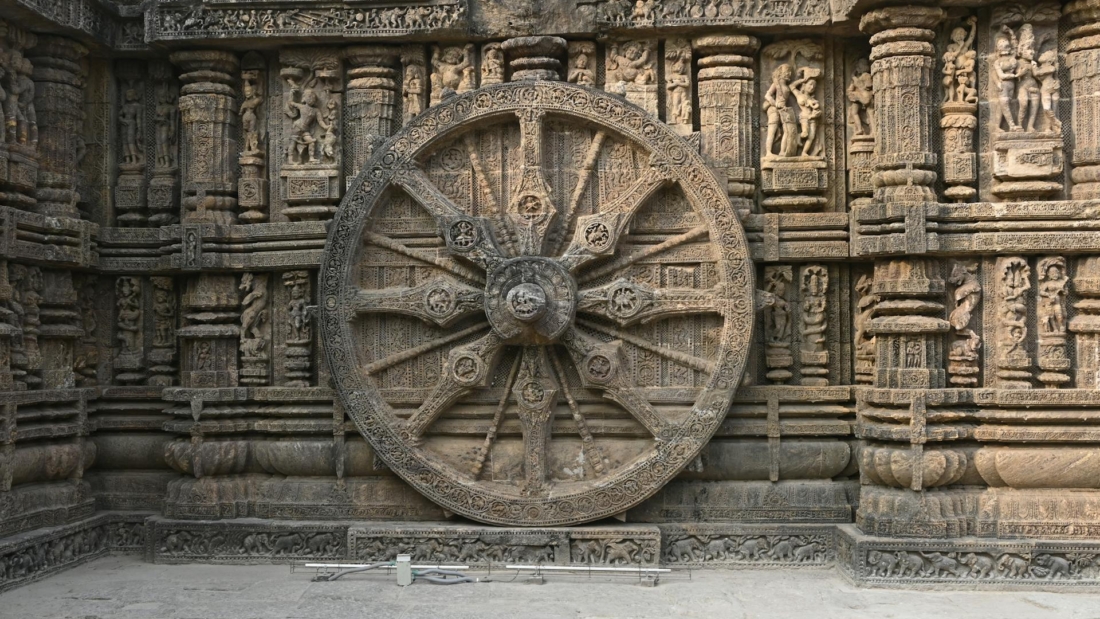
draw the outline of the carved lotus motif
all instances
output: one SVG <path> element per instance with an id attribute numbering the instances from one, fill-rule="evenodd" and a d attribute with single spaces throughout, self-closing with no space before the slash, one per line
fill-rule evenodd
<path id="1" fill-rule="evenodd" d="M 871 446 L 860 449 L 860 470 L 877 484 L 902 488 L 910 488 L 914 485 L 913 467 L 913 450 Z M 921 488 L 928 488 L 948 485 L 957 482 L 965 472 L 968 461 L 966 454 L 958 451 L 942 449 L 925 449 L 922 454 L 921 479 Z"/>

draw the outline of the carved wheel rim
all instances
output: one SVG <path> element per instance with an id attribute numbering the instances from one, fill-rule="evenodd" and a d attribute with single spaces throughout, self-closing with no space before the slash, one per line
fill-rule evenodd
<path id="1" fill-rule="evenodd" d="M 336 389 L 348 415 L 390 469 L 443 508 L 486 523 L 529 526 L 576 524 L 622 513 L 655 493 L 697 455 L 721 424 L 744 369 L 753 329 L 753 275 L 742 228 L 724 192 L 693 147 L 643 110 L 600 91 L 555 81 L 496 85 L 451 98 L 421 114 L 375 152 L 349 190 L 330 228 L 320 279 L 322 337 Z M 591 137 L 570 196 L 555 194 L 548 183 L 561 170 L 543 163 L 548 122 Z M 636 239 L 635 216 L 666 196 L 686 206 L 682 228 L 643 242 Z M 484 183 L 479 205 L 462 207 L 429 176 L 438 168 L 456 170 L 456 159 L 474 180 L 512 174 L 508 182 Z M 434 248 L 379 229 L 383 214 L 399 199 L 418 205 Z M 601 198 L 594 196 L 606 145 L 628 145 L 637 163 L 621 186 Z M 485 131 L 516 132 L 519 144 L 506 164 L 486 170 L 470 137 Z M 413 403 L 402 402 L 387 373 L 423 358 L 437 375 Z M 402 257 L 417 274 L 408 285 L 364 285 L 364 273 L 381 273 L 365 259 L 373 253 Z M 708 337 L 675 346 L 659 339 L 659 325 L 706 321 Z M 394 350 L 376 350 L 373 342 L 399 329 L 390 323 L 436 330 Z M 659 260 L 690 264 L 676 273 L 706 272 L 708 286 L 661 286 L 669 268 Z M 645 385 L 634 367 L 650 367 L 656 359 L 656 386 Z M 662 366 L 691 384 L 678 387 L 663 384 Z M 657 286 L 639 280 L 630 273 L 655 267 Z M 614 427 L 628 427 L 632 437 L 616 437 Z M 678 406 L 663 402 L 671 392 L 681 399 Z M 561 462 L 580 462 L 578 473 Z M 463 143 L 472 155 L 462 162 Z"/>

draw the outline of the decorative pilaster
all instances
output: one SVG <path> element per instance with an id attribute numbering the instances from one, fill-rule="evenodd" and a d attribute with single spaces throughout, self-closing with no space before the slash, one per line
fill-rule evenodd
<path id="1" fill-rule="evenodd" d="M 851 72 L 846 91 L 846 114 L 848 134 L 848 193 L 856 199 L 866 202 L 874 188 L 873 182 L 876 121 L 873 81 L 868 59 L 861 56 L 851 61 Z"/>
<path id="2" fill-rule="evenodd" d="M 154 61 L 149 64 L 149 73 L 153 81 L 153 106 L 154 153 L 148 190 L 149 224 L 155 226 L 169 225 L 178 222 L 179 204 L 178 200 L 179 144 L 179 87 L 170 64 L 164 61 Z"/>
<path id="3" fill-rule="evenodd" d="M 150 281 L 152 288 L 152 309 L 153 313 L 152 346 L 149 350 L 150 375 L 146 382 L 148 385 L 169 386 L 175 384 L 177 352 L 176 338 L 177 320 L 177 304 L 174 281 L 171 277 L 152 277 Z"/>
<path id="4" fill-rule="evenodd" d="M 980 369 L 979 352 L 982 342 L 973 322 L 977 307 L 981 300 L 982 290 L 978 275 L 978 265 L 976 261 L 954 261 L 948 281 L 953 287 L 951 294 L 954 305 L 948 317 L 952 332 L 952 336 L 948 354 L 948 369 L 950 383 L 957 387 L 977 387 Z"/>
<path id="5" fill-rule="evenodd" d="M 236 91 L 233 84 L 239 65 L 237 57 L 232 53 L 213 50 L 175 51 L 169 58 L 183 71 L 179 78 L 183 85 L 179 102 L 181 127 L 182 191 L 182 219 L 186 223 L 236 224 L 237 156 L 238 152 Z"/>
<path id="6" fill-rule="evenodd" d="M 6 260 L 0 260 L 0 391 L 7 391 L 14 390 L 16 386 L 12 364 L 13 343 L 19 332 L 15 324 L 17 317 L 11 308 L 12 296 L 12 288 L 8 280 L 8 266 Z"/>
<path id="7" fill-rule="evenodd" d="M 944 310 L 942 300 L 945 287 L 936 262 L 922 259 L 897 259 L 875 263 L 873 293 L 880 298 L 871 324 L 876 343 L 876 372 L 874 386 L 881 389 L 938 389 L 946 387 L 945 372 L 942 366 L 944 338 L 950 324 L 941 318 Z"/>
<path id="8" fill-rule="evenodd" d="M 134 276 L 123 276 L 116 280 L 115 346 L 114 365 L 116 382 L 124 385 L 139 384 L 146 379 L 146 370 L 144 354 L 143 307 L 142 279 Z"/>
<path id="9" fill-rule="evenodd" d="M 84 333 L 82 327 L 78 325 L 82 322 L 77 307 L 77 295 L 73 285 L 72 272 L 68 270 L 48 270 L 43 273 L 43 294 L 39 313 L 41 322 L 39 338 L 39 342 L 42 358 L 42 387 L 46 389 L 64 389 L 76 387 L 74 368 L 74 353 L 77 341 Z"/>
<path id="10" fill-rule="evenodd" d="M 401 51 L 402 79 L 402 124 L 406 123 L 425 109 L 428 92 L 428 80 L 426 67 L 427 63 L 424 48 L 420 46 L 411 45 L 403 47 Z"/>
<path id="11" fill-rule="evenodd" d="M 872 323 L 879 299 L 873 292 L 874 276 L 865 274 L 860 276 L 855 286 L 857 296 L 856 313 L 854 320 L 855 331 L 854 336 L 855 362 L 854 374 L 856 384 L 872 384 L 874 380 L 875 368 L 875 337 L 872 331 Z"/>
<path id="12" fill-rule="evenodd" d="M 1076 315 L 1069 321 L 1068 330 L 1076 334 L 1075 342 L 1076 358 L 1076 387 L 1080 389 L 1100 389 L 1100 256 L 1079 258 L 1072 286 L 1081 299 L 1072 305 L 1077 311 Z"/>
<path id="13" fill-rule="evenodd" d="M 39 339 L 41 322 L 40 307 L 44 285 L 40 267 L 29 267 L 19 264 L 12 264 L 9 275 L 13 290 L 13 299 L 17 308 L 16 312 L 20 319 L 22 332 L 19 360 L 21 369 L 25 370 L 23 378 L 28 389 L 37 389 L 42 387 L 41 371 L 42 361 Z"/>
<path id="14" fill-rule="evenodd" d="M 1072 199 L 1100 199 L 1100 0 L 1075 0 L 1064 5 L 1062 11 L 1071 27 L 1065 32 L 1066 48 L 1066 63 L 1069 69 L 1072 112 L 1072 131 L 1074 147 L 1071 163 Z"/>
<path id="15" fill-rule="evenodd" d="M 2 109 L 3 139 L 0 148 L 0 201 L 7 206 L 33 211 L 39 166 L 37 149 L 39 141 L 36 107 L 36 88 L 33 76 L 33 65 L 23 54 L 38 43 L 36 35 L 16 26 L 0 20 L 0 53 L 4 54 L 2 77 Z"/>
<path id="16" fill-rule="evenodd" d="M 267 116 L 265 91 L 267 87 L 267 74 L 265 59 L 256 52 L 250 52 L 243 58 L 241 75 L 242 101 L 239 109 L 242 137 L 242 150 L 238 159 L 241 169 L 241 177 L 238 181 L 238 205 L 243 211 L 240 215 L 240 221 L 247 223 L 259 223 L 267 220 L 268 196 L 268 182 L 266 176 L 267 138 Z"/>
<path id="17" fill-rule="evenodd" d="M 934 29 L 946 15 L 942 8 L 919 6 L 881 7 L 862 16 L 860 29 L 871 36 L 871 69 L 875 98 L 875 132 L 877 147 L 875 170 L 875 200 L 891 202 L 924 202 L 937 200 L 932 187 L 936 179 L 937 156 L 932 148 L 932 125 L 935 102 L 931 85 L 935 51 L 931 42 L 935 39 Z"/>
<path id="18" fill-rule="evenodd" d="M 948 198 L 960 202 L 970 201 L 978 194 L 972 185 L 977 182 L 978 164 L 974 144 L 974 134 L 977 127 L 978 98 L 976 86 L 976 52 L 973 47 L 977 26 L 977 18 L 971 15 L 965 23 L 969 28 L 961 26 L 955 27 L 950 34 L 950 40 L 942 57 L 942 66 L 944 97 L 940 107 L 944 149 L 944 182 L 950 186 L 944 192 Z"/>
<path id="19" fill-rule="evenodd" d="M 2 261 L 0 265 L 4 267 L 3 280 L 0 284 L 0 295 L 6 288 L 8 296 L 0 310 L 4 317 L 4 322 L 11 326 L 10 347 L 10 361 L 13 389 L 22 390 L 30 388 L 28 376 L 29 359 L 27 355 L 24 333 L 24 321 L 25 309 L 23 303 L 23 282 L 27 275 L 26 266 Z"/>
<path id="20" fill-rule="evenodd" d="M 709 35 L 694 39 L 693 46 L 699 55 L 697 80 L 702 153 L 717 170 L 737 211 L 744 215 L 752 210 L 756 187 L 756 168 L 753 156 L 755 106 L 754 55 L 760 43 L 755 37 L 741 35 Z"/>
<path id="21" fill-rule="evenodd" d="M 826 336 L 827 324 L 827 294 L 829 283 L 828 269 L 824 265 L 812 264 L 801 267 L 799 280 L 801 303 L 800 321 L 801 343 L 800 357 L 801 367 L 801 384 L 805 386 L 825 386 L 829 384 L 828 375 L 829 354 Z"/>
<path id="22" fill-rule="evenodd" d="M 354 180 L 373 153 L 374 149 L 395 131 L 397 124 L 397 74 L 395 66 L 399 56 L 399 48 L 384 46 L 353 46 L 345 51 L 349 81 L 346 88 L 346 128 L 344 140 L 345 177 L 349 183 Z"/>
<path id="23" fill-rule="evenodd" d="M 519 37 L 507 40 L 500 47 L 508 59 L 511 70 L 511 81 L 543 80 L 558 81 L 562 79 L 562 65 L 559 59 L 566 54 L 567 44 L 563 38 L 545 36 L 535 36 L 531 37 Z"/>
<path id="24" fill-rule="evenodd" d="M 995 361 L 997 386 L 1003 389 L 1031 389 L 1032 361 L 1029 347 L 1027 293 L 1032 289 L 1031 268 L 1023 256 L 1003 256 L 997 258 L 994 272 L 996 291 L 996 335 L 997 349 Z"/>
<path id="25" fill-rule="evenodd" d="M 692 80 L 692 48 L 689 40 L 683 39 L 668 39 L 665 43 L 664 70 L 665 81 L 665 122 L 679 134 L 687 136 L 693 132 Z"/>
<path id="26" fill-rule="evenodd" d="M 1067 346 L 1067 300 L 1069 292 L 1069 282 L 1066 259 L 1060 256 L 1051 256 L 1039 259 L 1037 264 L 1036 321 L 1038 334 L 1038 366 L 1041 371 L 1036 378 L 1047 388 L 1057 388 L 1069 382 L 1070 378 L 1068 372 L 1071 367 Z"/>
<path id="27" fill-rule="evenodd" d="M 768 370 L 766 376 L 768 380 L 776 384 L 783 384 L 793 376 L 790 368 L 793 364 L 792 345 L 793 338 L 792 315 L 790 300 L 790 290 L 793 279 L 793 271 L 791 265 L 770 265 L 765 268 L 763 289 L 772 295 L 773 303 L 764 309 L 765 360 Z"/>
<path id="28" fill-rule="evenodd" d="M 185 324 L 178 332 L 182 342 L 182 358 L 181 385 L 185 387 L 208 388 L 233 387 L 238 386 L 238 368 L 237 361 L 238 341 L 241 331 L 238 322 L 240 314 L 240 300 L 237 276 L 225 274 L 204 274 L 189 280 L 182 302 Z"/>
<path id="29" fill-rule="evenodd" d="M 311 297 L 309 271 L 293 271 L 282 274 L 283 285 L 287 290 L 289 298 L 287 303 L 285 339 L 286 345 L 286 387 L 308 387 L 311 379 L 312 341 L 312 319 L 309 308 Z"/>
<path id="30" fill-rule="evenodd" d="M 239 289 L 242 295 L 240 321 L 240 347 L 241 359 L 240 380 L 241 384 L 252 386 L 262 386 L 269 383 L 270 339 L 270 312 L 268 308 L 270 297 L 268 286 L 269 277 L 267 273 L 262 274 L 244 273 L 241 278 Z"/>
<path id="31" fill-rule="evenodd" d="M 34 91 L 34 105 L 41 120 L 38 148 L 39 171 L 35 196 L 37 200 L 35 211 L 50 216 L 78 218 L 76 185 L 77 163 L 77 141 L 83 130 L 84 109 L 83 80 L 80 62 L 88 50 L 81 44 L 66 38 L 51 36 L 40 36 L 35 47 L 28 51 L 28 58 L 33 65 Z"/>

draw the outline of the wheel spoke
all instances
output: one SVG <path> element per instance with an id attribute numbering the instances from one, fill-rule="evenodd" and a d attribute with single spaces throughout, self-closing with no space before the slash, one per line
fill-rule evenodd
<path id="1" fill-rule="evenodd" d="M 370 232 L 365 232 L 365 240 L 375 245 L 395 252 L 423 263 L 435 266 L 467 281 L 483 285 L 486 279 L 482 275 L 458 263 L 452 259 L 428 255 L 382 235 Z"/>
<path id="2" fill-rule="evenodd" d="M 723 288 L 702 289 L 688 288 L 655 288 L 621 278 L 611 283 L 600 287 L 582 290 L 578 294 L 578 310 L 612 320 L 623 326 L 627 326 L 677 316 L 719 312 L 725 297 Z"/>
<path id="3" fill-rule="evenodd" d="M 484 292 L 448 277 L 440 276 L 417 286 L 406 288 L 364 289 L 355 290 L 349 300 L 349 306 L 355 313 L 396 313 L 412 316 L 445 328 L 469 316 L 484 313 Z"/>
<path id="4" fill-rule="evenodd" d="M 598 258 L 611 255 L 634 215 L 655 193 L 667 185 L 672 179 L 670 166 L 657 162 L 652 164 L 623 194 L 615 199 L 598 213 L 578 218 L 573 240 L 560 259 L 561 263 L 570 270 L 575 272 L 584 265 Z"/>
<path id="5" fill-rule="evenodd" d="M 491 271 L 505 259 L 491 232 L 491 224 L 481 217 L 475 217 L 465 214 L 452 200 L 436 187 L 423 171 L 415 167 L 407 167 L 395 174 L 394 181 L 428 211 L 438 222 L 449 250 L 455 255 L 467 259 L 487 271 Z"/>
<path id="6" fill-rule="evenodd" d="M 624 269 L 640 261 L 706 235 L 709 231 L 705 225 L 700 225 L 682 234 L 671 237 L 660 243 L 618 259 L 599 268 L 589 272 L 577 278 L 578 284 L 583 284 Z"/>
<path id="7" fill-rule="evenodd" d="M 508 218 L 518 239 L 518 250 L 521 255 L 534 256 L 542 254 L 547 233 L 555 220 L 560 214 L 552 201 L 550 187 L 545 178 L 542 163 L 542 122 L 544 111 L 537 109 L 528 109 L 518 113 L 522 157 L 519 177 L 511 192 L 511 202 L 508 209 Z"/>
<path id="8" fill-rule="evenodd" d="M 495 411 L 492 423 L 487 433 L 477 460 L 472 469 L 472 475 L 475 480 L 479 478 L 501 425 L 506 408 L 511 395 L 511 391 L 516 379 L 520 365 L 521 357 L 517 356 L 514 362 L 497 407 Z"/>
<path id="9" fill-rule="evenodd" d="M 481 160 L 480 154 L 473 134 L 467 134 L 463 140 L 470 163 L 478 182 L 482 189 L 482 194 L 487 203 L 485 209 L 493 224 L 493 231 L 498 241 L 502 244 L 505 251 L 512 255 L 516 254 L 516 250 L 514 234 L 502 212 L 498 198 L 490 182 Z"/>
<path id="10" fill-rule="evenodd" d="M 561 342 L 569 352 L 583 385 L 587 388 L 600 390 L 605 397 L 617 403 L 630 414 L 659 441 L 671 435 L 671 424 L 658 414 L 638 387 L 631 384 L 622 353 L 621 342 L 602 343 L 572 327 L 561 337 Z"/>
<path id="11" fill-rule="evenodd" d="M 561 245 L 568 231 L 568 227 L 574 217 L 589 183 L 593 177 L 593 172 L 607 134 L 604 130 L 596 131 L 590 144 L 584 160 L 578 172 L 578 179 L 565 212 L 554 232 L 552 237 L 550 255 L 557 255 L 562 249 Z"/>
<path id="12" fill-rule="evenodd" d="M 433 350 L 464 338 L 489 328 L 488 324 L 482 323 L 424 343 L 404 351 L 391 355 L 367 365 L 365 370 L 368 375 L 374 375 L 394 366 L 422 355 Z"/>
<path id="13" fill-rule="evenodd" d="M 465 345 L 457 347 L 450 352 L 440 381 L 418 410 L 406 421 L 406 429 L 413 438 L 421 436 L 448 407 L 461 397 L 478 388 L 483 388 L 487 386 L 492 377 L 498 355 L 503 347 L 501 339 L 491 331 L 480 339 Z"/>
<path id="14" fill-rule="evenodd" d="M 553 410 L 557 402 L 558 387 L 548 368 L 545 347 L 528 346 L 523 349 L 519 372 L 512 390 L 514 399 L 518 407 L 518 415 L 523 433 L 525 478 L 522 493 L 528 496 L 535 496 L 542 493 L 548 479 L 548 446 L 551 434 L 551 422 Z"/>
<path id="15" fill-rule="evenodd" d="M 561 362 L 556 354 L 551 351 L 550 356 L 553 363 L 557 379 L 563 394 L 568 404 L 575 424 L 582 441 L 582 451 L 586 460 L 591 463 L 597 475 L 605 475 L 609 467 L 609 463 L 600 445 L 596 443 L 581 412 L 577 403 L 568 386 L 568 380 Z"/>
<path id="16" fill-rule="evenodd" d="M 620 330 L 577 318 L 576 323 L 591 329 L 602 332 L 612 337 L 622 340 L 635 346 L 649 351 L 675 362 L 690 368 L 707 373 L 713 373 L 715 369 L 715 363 L 696 356 L 662 347 Z"/>

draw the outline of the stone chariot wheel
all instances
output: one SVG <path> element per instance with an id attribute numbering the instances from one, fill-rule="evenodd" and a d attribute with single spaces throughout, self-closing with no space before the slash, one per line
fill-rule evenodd
<path id="1" fill-rule="evenodd" d="M 319 281 L 323 340 L 336 388 L 346 411 L 388 467 L 444 509 L 487 523 L 529 526 L 576 524 L 621 513 L 653 494 L 696 457 L 722 421 L 745 365 L 753 324 L 753 276 L 743 231 L 722 188 L 690 145 L 639 108 L 596 90 L 555 82 L 521 82 L 488 87 L 449 99 L 421 114 L 377 151 L 351 187 L 331 226 Z"/>

